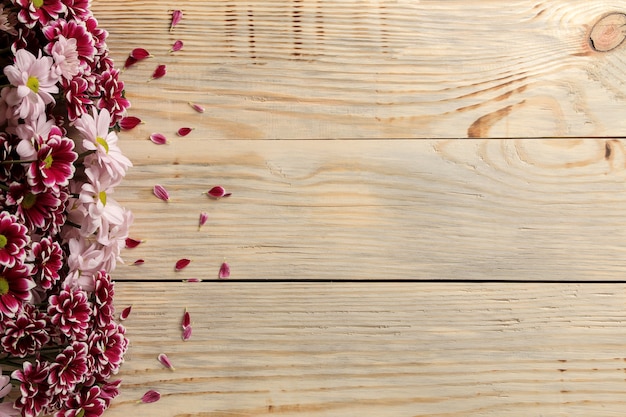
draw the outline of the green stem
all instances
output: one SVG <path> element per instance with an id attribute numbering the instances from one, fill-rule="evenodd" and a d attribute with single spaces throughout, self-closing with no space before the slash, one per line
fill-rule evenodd
<path id="1" fill-rule="evenodd" d="M 0 161 L 0 164 L 5 165 L 23 163 L 31 163 L 39 161 L 36 159 L 34 160 L 8 160 Z"/>

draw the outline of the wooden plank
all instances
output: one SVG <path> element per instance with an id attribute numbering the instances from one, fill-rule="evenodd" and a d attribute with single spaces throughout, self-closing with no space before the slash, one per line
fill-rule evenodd
<path id="1" fill-rule="evenodd" d="M 125 324 L 132 344 L 121 372 L 122 392 L 106 417 L 137 415 L 189 417 L 246 417 L 272 415 L 291 416 L 484 416 L 622 416 L 626 405 L 626 359 L 623 348 L 626 335 L 625 286 L 598 284 L 477 284 L 428 283 L 408 284 L 374 283 L 370 285 L 343 283 L 280 284 L 223 282 L 191 284 L 117 283 L 117 308 L 132 304 L 134 309 Z M 192 340 L 181 341 L 180 321 L 185 307 L 190 312 L 193 324 Z M 135 403 L 148 388 L 159 390 L 164 397 L 156 404 Z M 155 358 L 163 351 L 175 365 L 176 371 L 166 370 Z"/>
<path id="2" fill-rule="evenodd" d="M 156 130 L 178 124 L 193 124 L 209 138 L 399 138 L 618 136 L 626 131 L 626 119 L 622 116 L 626 101 L 626 48 L 620 43 L 625 34 L 620 23 L 626 11 L 624 2 L 600 0 L 566 1 L 423 0 L 419 1 L 367 0 L 176 1 L 176 6 L 185 12 L 181 24 L 169 32 L 171 0 L 139 1 L 109 0 L 93 2 L 93 9 L 102 25 L 110 32 L 109 45 L 113 56 L 121 65 L 133 47 L 147 47 L 155 57 L 124 72 L 128 96 L 133 101 L 133 113 L 148 122 Z M 146 83 L 158 63 L 169 66 L 166 78 Z M 210 109 L 201 119 L 186 105 L 188 101 L 202 102 Z M 184 50 L 174 53 L 168 52 L 175 39 L 184 40 Z M 596 43 L 603 52 L 595 51 L 589 38 L 593 34 Z M 602 20 L 605 15 L 613 13 L 617 18 Z"/>
<path id="3" fill-rule="evenodd" d="M 624 280 L 625 226 L 626 210 L 624 141 L 596 139 L 528 140 L 427 140 L 279 141 L 256 140 L 224 141 L 187 137 L 173 138 L 170 145 L 157 146 L 144 139 L 124 141 L 123 148 L 136 164 L 114 196 L 136 214 L 132 234 L 146 243 L 123 253 L 127 263 L 116 270 L 117 279 L 215 279 L 224 257 L 232 264 L 232 279 L 407 279 L 596 280 Z M 215 201 L 202 194 L 218 183 L 233 193 L 231 197 Z M 163 184 L 171 193 L 169 204 L 151 195 L 154 184 Z M 174 273 L 174 264 L 178 258 L 190 258 L 193 262 L 183 272 Z M 209 213 L 209 222 L 198 232 L 198 218 L 201 211 Z M 139 267 L 128 265 L 140 257 L 147 262 Z"/>

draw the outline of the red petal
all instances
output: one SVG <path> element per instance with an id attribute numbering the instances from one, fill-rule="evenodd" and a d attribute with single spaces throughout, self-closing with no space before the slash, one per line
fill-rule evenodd
<path id="1" fill-rule="evenodd" d="M 191 260 L 183 258 L 183 259 L 178 260 L 175 265 L 175 271 L 179 271 L 183 269 L 187 266 L 188 266 L 191 261 Z"/>
<path id="2" fill-rule="evenodd" d="M 154 186 L 153 191 L 154 195 L 158 198 L 165 201 L 169 201 L 169 194 L 166 189 L 162 186 L 158 184 Z"/>
<path id="3" fill-rule="evenodd" d="M 223 262 L 219 270 L 218 277 L 220 279 L 226 279 L 230 277 L 230 267 L 228 263 L 224 262 Z"/>
<path id="4" fill-rule="evenodd" d="M 153 390 L 148 390 L 143 396 L 141 400 L 142 403 L 153 403 L 157 401 L 161 398 L 161 394 L 157 391 Z"/>
<path id="5" fill-rule="evenodd" d="M 205 108 L 202 106 L 198 104 L 192 103 L 190 102 L 189 104 L 195 111 L 199 113 L 203 113 L 205 112 Z"/>
<path id="6" fill-rule="evenodd" d="M 122 313 L 120 315 L 120 321 L 122 321 L 126 320 L 131 312 L 132 308 L 132 305 L 123 309 Z"/>
<path id="7" fill-rule="evenodd" d="M 191 337 L 192 331 L 192 327 L 190 326 L 183 329 L 182 336 L 183 341 L 188 341 Z"/>
<path id="8" fill-rule="evenodd" d="M 177 135 L 183 137 L 189 134 L 193 129 L 188 127 L 182 127 L 177 131 Z"/>
<path id="9" fill-rule="evenodd" d="M 212 198 L 217 199 L 225 197 L 229 197 L 233 193 L 227 193 L 223 187 L 221 186 L 216 186 L 212 188 L 207 192 L 208 196 Z"/>
<path id="10" fill-rule="evenodd" d="M 179 23 L 183 16 L 183 14 L 181 10 L 174 10 L 172 14 L 172 17 L 170 27 L 170 31 Z"/>
<path id="11" fill-rule="evenodd" d="M 159 133 L 152 133 L 149 137 L 150 140 L 154 143 L 158 145 L 162 145 L 167 143 L 167 139 L 163 134 Z"/>
<path id="12" fill-rule="evenodd" d="M 145 59 L 153 56 L 146 49 L 142 48 L 136 48 L 131 51 L 131 52 L 129 56 L 133 58 L 138 61 Z"/>
<path id="13" fill-rule="evenodd" d="M 181 325 L 183 329 L 190 326 L 191 325 L 190 316 L 189 312 L 185 309 Z"/>
<path id="14" fill-rule="evenodd" d="M 123 68 L 125 69 L 130 67 L 136 63 L 137 61 L 138 60 L 132 57 L 130 55 L 126 60 Z"/>
<path id="15" fill-rule="evenodd" d="M 141 123 L 142 123 L 142 120 L 137 117 L 132 116 L 128 116 L 123 118 L 120 120 L 120 127 L 125 130 L 129 130 L 132 129 Z"/>
<path id="16" fill-rule="evenodd" d="M 208 214 L 205 212 L 201 212 L 199 218 L 199 224 L 198 229 L 199 231 L 201 227 L 205 225 L 208 219 Z"/>
<path id="17" fill-rule="evenodd" d="M 202 282 L 202 280 L 197 278 L 190 278 L 182 281 L 184 282 L 193 283 Z"/>
<path id="18" fill-rule="evenodd" d="M 179 40 L 178 40 L 176 41 L 175 41 L 171 48 L 170 52 L 175 52 L 181 50 L 183 47 L 183 41 Z"/>
<path id="19" fill-rule="evenodd" d="M 142 243 L 142 241 L 131 238 L 126 238 L 125 243 L 125 247 L 130 249 L 133 248 L 137 247 L 138 245 Z"/>
<path id="20" fill-rule="evenodd" d="M 169 359 L 166 354 L 162 353 L 158 355 L 157 359 L 167 368 L 172 370 L 176 370 L 175 369 L 173 365 Z"/>
<path id="21" fill-rule="evenodd" d="M 137 266 L 142 265 L 146 262 L 142 259 L 137 259 L 132 265 Z"/>
<path id="22" fill-rule="evenodd" d="M 162 77 L 165 75 L 166 75 L 167 69 L 166 70 L 166 65 L 162 64 L 160 65 L 158 65 L 154 71 L 151 78 L 152 80 L 161 78 Z"/>

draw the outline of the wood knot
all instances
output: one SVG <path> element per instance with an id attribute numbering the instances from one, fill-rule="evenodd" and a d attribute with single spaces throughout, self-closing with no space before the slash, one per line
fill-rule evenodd
<path id="1" fill-rule="evenodd" d="M 626 38 L 626 14 L 615 12 L 606 15 L 596 22 L 592 28 L 589 37 L 590 44 L 593 50 L 600 52 L 608 52 L 620 46 Z"/>

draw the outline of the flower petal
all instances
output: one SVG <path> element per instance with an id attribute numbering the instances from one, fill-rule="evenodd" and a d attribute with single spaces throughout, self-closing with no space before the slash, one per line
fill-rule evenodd
<path id="1" fill-rule="evenodd" d="M 228 197 L 233 194 L 231 193 L 227 193 L 224 188 L 225 187 L 219 186 L 215 186 L 210 189 L 207 193 L 208 196 L 215 199 L 219 199 L 224 197 Z"/>
<path id="2" fill-rule="evenodd" d="M 138 60 L 130 56 L 126 59 L 123 69 L 127 69 L 139 61 Z"/>
<path id="3" fill-rule="evenodd" d="M 208 214 L 205 212 L 201 212 L 199 218 L 199 222 L 198 229 L 199 231 L 201 227 L 205 225 L 208 219 Z"/>
<path id="4" fill-rule="evenodd" d="M 177 135 L 183 137 L 188 135 L 193 129 L 193 128 L 186 127 L 182 127 L 177 131 Z"/>
<path id="5" fill-rule="evenodd" d="M 126 320 L 131 312 L 132 308 L 132 305 L 123 309 L 123 310 L 120 315 L 120 321 L 122 321 Z"/>
<path id="6" fill-rule="evenodd" d="M 197 278 L 188 278 L 190 279 L 186 279 L 181 282 L 184 282 L 189 283 L 193 283 L 202 282 L 202 280 Z"/>
<path id="7" fill-rule="evenodd" d="M 156 132 L 154 133 L 153 133 L 149 136 L 149 140 L 158 145 L 162 145 L 167 143 L 167 138 L 163 134 Z"/>
<path id="8" fill-rule="evenodd" d="M 182 335 L 182 339 L 183 341 L 187 341 L 191 338 L 192 332 L 192 327 L 190 326 L 184 329 L 183 330 Z"/>
<path id="9" fill-rule="evenodd" d="M 225 262 L 223 262 L 219 269 L 218 278 L 221 279 L 226 279 L 230 277 L 230 273 L 231 273 L 229 264 Z"/>
<path id="10" fill-rule="evenodd" d="M 181 325 L 183 330 L 191 325 L 190 316 L 189 312 L 185 309 L 182 320 Z"/>
<path id="11" fill-rule="evenodd" d="M 175 265 L 175 271 L 177 272 L 183 269 L 187 266 L 188 266 L 191 261 L 191 260 L 183 258 L 178 260 Z"/>
<path id="12" fill-rule="evenodd" d="M 126 116 L 120 120 L 120 127 L 125 130 L 129 130 L 132 129 L 138 125 L 142 123 L 142 121 L 140 118 L 133 116 Z"/>
<path id="13" fill-rule="evenodd" d="M 169 194 L 166 189 L 163 186 L 156 184 L 153 189 L 153 194 L 158 198 L 164 201 L 169 201 Z"/>
<path id="14" fill-rule="evenodd" d="M 174 10 L 172 13 L 172 17 L 170 27 L 170 31 L 180 22 L 183 16 L 183 14 L 181 10 Z"/>
<path id="15" fill-rule="evenodd" d="M 166 65 L 162 64 L 157 66 L 152 75 L 151 80 L 157 79 L 161 78 L 166 75 L 167 71 Z"/>
<path id="16" fill-rule="evenodd" d="M 175 52 L 181 50 L 183 47 L 183 41 L 179 40 L 176 40 L 172 46 L 170 52 Z"/>
<path id="17" fill-rule="evenodd" d="M 143 265 L 145 262 L 145 260 L 143 259 L 136 259 L 138 260 L 134 261 L 132 265 L 135 266 Z"/>
<path id="18" fill-rule="evenodd" d="M 145 59 L 153 56 L 146 49 L 142 48 L 136 48 L 131 51 L 131 52 L 129 56 L 133 58 L 138 61 Z"/>
<path id="19" fill-rule="evenodd" d="M 189 102 L 189 104 L 195 111 L 199 113 L 203 113 L 205 112 L 205 108 L 204 107 L 200 105 L 195 103 Z"/>
<path id="20" fill-rule="evenodd" d="M 142 243 L 144 241 L 134 239 L 129 237 L 130 238 L 126 238 L 125 243 L 125 247 L 131 249 L 136 247 Z"/>
<path id="21" fill-rule="evenodd" d="M 160 354 L 159 354 L 157 358 L 161 364 L 162 364 L 167 368 L 172 370 L 176 370 L 175 369 L 173 365 L 169 359 L 166 354 L 162 353 Z"/>
<path id="22" fill-rule="evenodd" d="M 161 395 L 158 391 L 152 390 L 148 390 L 142 397 L 141 402 L 144 403 L 153 403 L 161 399 Z"/>

